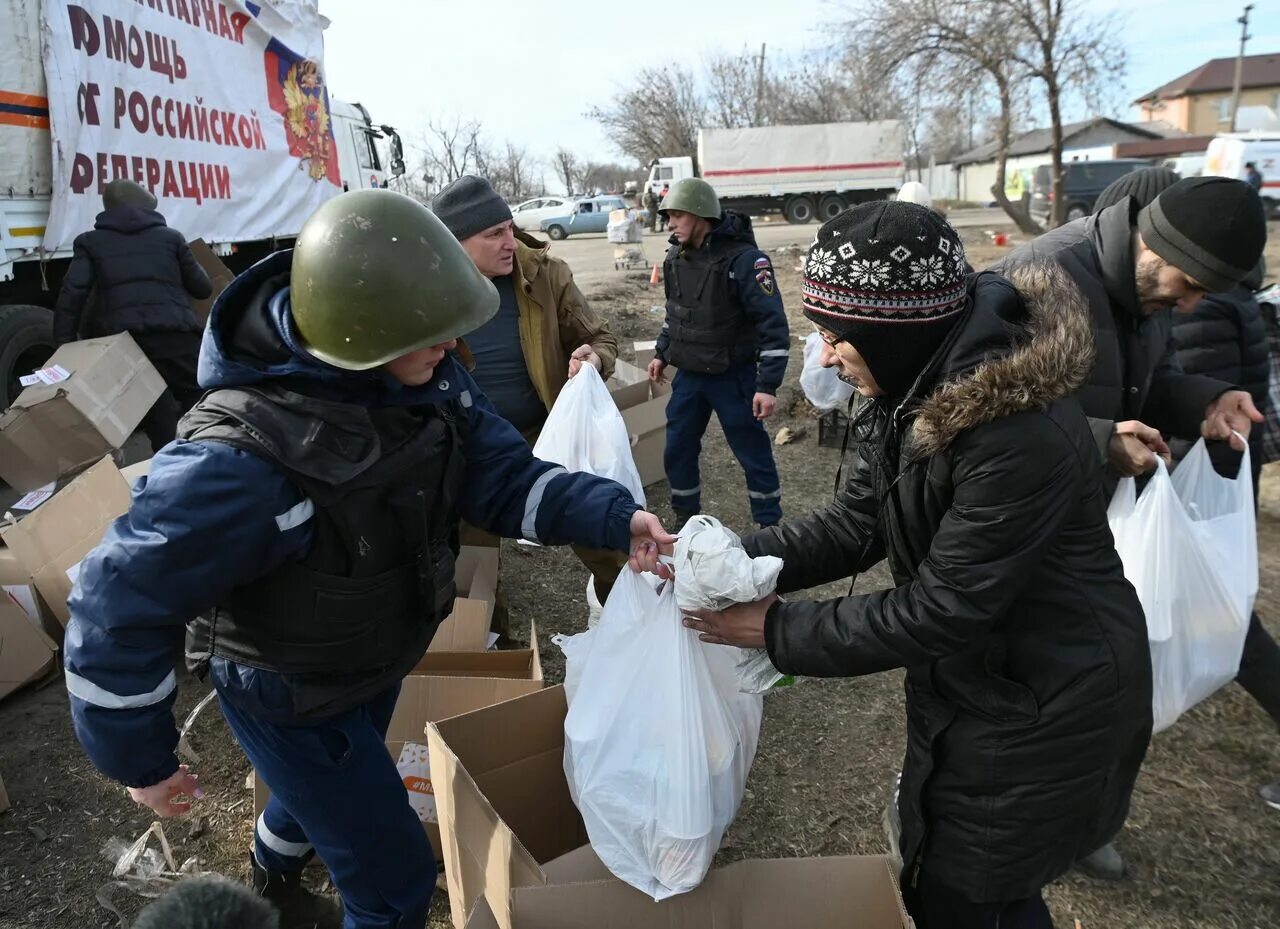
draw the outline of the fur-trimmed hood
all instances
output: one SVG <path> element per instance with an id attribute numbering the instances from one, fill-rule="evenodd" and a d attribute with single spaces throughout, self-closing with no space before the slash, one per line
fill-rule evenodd
<path id="1" fill-rule="evenodd" d="M 1007 277 L 1026 307 L 1023 318 L 1003 321 L 1004 330 L 1012 333 L 1013 348 L 994 358 L 990 357 L 1000 347 L 987 343 L 974 367 L 962 359 L 975 349 L 962 331 L 953 346 L 940 384 L 916 407 L 910 443 L 916 456 L 925 457 L 944 451 L 962 431 L 1012 414 L 1044 407 L 1079 390 L 1088 380 L 1094 364 L 1095 349 L 1090 312 L 1084 296 L 1069 276 L 1055 263 L 1035 263 L 1015 268 Z M 984 310 L 980 288 L 974 309 L 962 326 L 982 328 Z"/>

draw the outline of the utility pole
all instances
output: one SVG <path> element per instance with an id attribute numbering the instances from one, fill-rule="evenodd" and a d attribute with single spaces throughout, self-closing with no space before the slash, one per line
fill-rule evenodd
<path id="1" fill-rule="evenodd" d="M 1241 26 L 1241 35 L 1239 51 L 1236 58 L 1234 75 L 1230 131 L 1235 133 L 1237 125 L 1237 117 L 1242 89 L 1242 74 L 1243 60 L 1246 43 L 1251 37 L 1248 33 L 1249 15 L 1255 5 L 1249 4 L 1244 7 L 1243 15 L 1236 20 Z"/>
<path id="2" fill-rule="evenodd" d="M 755 118 L 754 122 L 758 125 L 763 125 L 763 108 L 764 86 L 766 43 L 762 43 L 758 62 L 756 88 Z"/>

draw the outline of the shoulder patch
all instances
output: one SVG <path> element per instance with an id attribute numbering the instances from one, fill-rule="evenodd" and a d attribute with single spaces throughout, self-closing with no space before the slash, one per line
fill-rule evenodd
<path id="1" fill-rule="evenodd" d="M 762 255 L 754 261 L 755 279 L 761 291 L 767 296 L 773 296 L 776 288 L 770 259 L 766 255 Z"/>

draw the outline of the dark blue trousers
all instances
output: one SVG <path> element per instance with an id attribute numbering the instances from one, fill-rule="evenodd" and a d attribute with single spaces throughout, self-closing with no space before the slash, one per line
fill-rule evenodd
<path id="1" fill-rule="evenodd" d="M 770 525 L 781 520 L 781 490 L 770 438 L 762 422 L 755 419 L 752 410 L 752 399 L 756 391 L 756 364 L 739 365 L 717 376 L 679 370 L 674 379 L 672 393 L 666 409 L 667 423 L 664 465 L 671 488 L 673 509 L 695 514 L 701 510 L 700 456 L 702 439 L 714 410 L 729 445 L 745 473 L 751 511 L 755 523 Z"/>
<path id="2" fill-rule="evenodd" d="M 315 724 L 289 719 L 289 697 L 279 676 L 216 659 L 210 669 L 225 718 L 256 771 L 271 789 L 271 799 L 256 823 L 254 855 L 261 866 L 276 872 L 298 871 L 317 852 L 329 870 L 346 910 L 344 929 L 424 929 L 437 875 L 435 856 L 384 742 L 399 691 L 398 683 L 362 706 Z"/>

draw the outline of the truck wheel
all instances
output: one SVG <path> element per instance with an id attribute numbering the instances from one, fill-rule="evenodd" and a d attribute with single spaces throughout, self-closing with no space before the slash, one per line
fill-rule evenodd
<path id="1" fill-rule="evenodd" d="M 54 351 L 53 330 L 53 313 L 49 310 L 40 306 L 16 304 L 0 307 L 0 410 L 6 410 L 21 390 L 19 377 L 41 367 Z"/>
<path id="2" fill-rule="evenodd" d="M 834 194 L 828 194 L 823 196 L 819 203 L 818 210 L 818 216 L 820 221 L 824 223 L 832 219 L 844 210 L 848 206 L 841 196 Z"/>
<path id="3" fill-rule="evenodd" d="M 546 231 L 549 238 L 556 241 L 562 240 L 567 237 L 564 228 L 558 225 L 551 225 Z"/>
<path id="4" fill-rule="evenodd" d="M 806 224 L 814 221 L 816 214 L 816 208 L 813 200 L 807 196 L 798 196 L 788 200 L 784 205 L 784 216 L 789 223 L 796 224 Z"/>
<path id="5" fill-rule="evenodd" d="M 1078 220 L 1089 214 L 1084 206 L 1079 204 L 1074 204 L 1068 209 L 1065 221 L 1069 222 Z"/>

